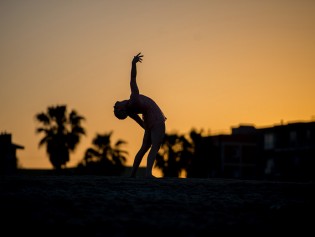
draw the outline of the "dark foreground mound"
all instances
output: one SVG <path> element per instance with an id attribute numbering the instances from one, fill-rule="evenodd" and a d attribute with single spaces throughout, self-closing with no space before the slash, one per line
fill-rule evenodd
<path id="1" fill-rule="evenodd" d="M 245 234 L 249 236 L 273 234 L 304 234 L 313 235 L 314 208 L 313 183 L 299 183 L 211 179 L 176 179 L 178 178 L 149 180 L 142 178 L 131 179 L 123 177 L 88 176 L 70 175 L 10 175 L 0 177 L 0 188 L 1 236 L 16 236 L 20 234 L 31 236 L 141 236 L 214 236 L 210 234 Z"/>

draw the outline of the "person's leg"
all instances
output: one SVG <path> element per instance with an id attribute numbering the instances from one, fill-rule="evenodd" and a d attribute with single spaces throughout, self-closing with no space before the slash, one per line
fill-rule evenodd
<path id="1" fill-rule="evenodd" d="M 149 149 L 151 145 L 151 138 L 150 131 L 148 131 L 146 130 L 144 134 L 142 145 L 140 149 L 137 153 L 135 157 L 131 173 L 130 177 L 135 177 L 136 175 L 136 173 L 141 162 L 143 157 L 145 154 Z"/>
<path id="2" fill-rule="evenodd" d="M 154 177 L 152 174 L 152 170 L 154 162 L 155 162 L 156 156 L 159 150 L 164 138 L 165 134 L 165 123 L 159 123 L 155 125 L 154 125 L 151 130 L 151 140 L 152 144 L 151 149 L 148 155 L 147 162 L 146 173 L 146 177 L 149 178 Z"/>

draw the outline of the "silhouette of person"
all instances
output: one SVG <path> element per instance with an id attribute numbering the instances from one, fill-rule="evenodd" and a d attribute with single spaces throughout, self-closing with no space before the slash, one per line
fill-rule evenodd
<path id="1" fill-rule="evenodd" d="M 131 94 L 129 100 L 117 101 L 114 106 L 114 113 L 117 118 L 122 120 L 127 118 L 128 116 L 136 122 L 144 129 L 144 133 L 143 140 L 141 147 L 137 153 L 134 159 L 133 165 L 130 177 L 135 177 L 140 164 L 145 153 L 150 149 L 147 159 L 146 174 L 145 176 L 148 178 L 156 178 L 152 174 L 152 170 L 155 159 L 158 152 L 163 141 L 165 134 L 165 124 L 166 118 L 161 110 L 154 100 L 144 95 L 140 94 L 138 88 L 136 79 L 137 73 L 137 63 L 142 61 L 142 56 L 140 52 L 132 59 L 131 78 L 130 82 Z M 142 113 L 142 118 L 138 115 Z"/>

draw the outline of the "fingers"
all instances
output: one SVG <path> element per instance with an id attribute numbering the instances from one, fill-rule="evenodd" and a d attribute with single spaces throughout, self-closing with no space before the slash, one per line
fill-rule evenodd
<path id="1" fill-rule="evenodd" d="M 141 56 L 141 52 L 139 53 L 134 57 L 139 57 L 139 58 L 144 56 L 142 54 Z"/>
<path id="2" fill-rule="evenodd" d="M 134 55 L 134 60 L 136 60 L 136 61 L 141 63 L 142 61 L 143 54 L 142 56 L 141 53 L 142 52 L 138 53 L 135 57 Z"/>

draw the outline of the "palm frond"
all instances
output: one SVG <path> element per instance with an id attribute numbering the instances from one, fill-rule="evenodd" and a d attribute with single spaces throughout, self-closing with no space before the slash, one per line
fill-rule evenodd
<path id="1" fill-rule="evenodd" d="M 89 160 L 93 160 L 93 158 L 97 160 L 100 160 L 102 155 L 101 153 L 100 153 L 96 150 L 92 148 L 88 148 L 85 153 L 84 160 L 89 161 Z"/>
<path id="2" fill-rule="evenodd" d="M 117 149 L 113 149 L 113 154 L 121 154 L 119 153 L 125 154 L 129 154 L 129 152 L 124 150 L 120 150 L 118 147 Z"/>
<path id="3" fill-rule="evenodd" d="M 49 129 L 48 129 L 41 127 L 36 129 L 36 133 L 38 133 L 45 132 L 43 133 L 47 134 L 49 133 Z"/>
<path id="4" fill-rule="evenodd" d="M 78 126 L 74 126 L 73 128 L 72 126 L 71 133 L 76 134 L 80 134 L 85 135 L 86 133 L 85 129 L 82 127 Z"/>
<path id="5" fill-rule="evenodd" d="M 43 113 L 38 113 L 40 114 L 36 114 L 36 117 L 37 121 L 38 121 L 44 124 L 45 125 L 49 125 L 51 121 L 49 116 L 47 114 Z"/>
<path id="6" fill-rule="evenodd" d="M 115 147 L 116 147 L 123 145 L 128 143 L 127 142 L 123 140 L 119 140 L 115 143 Z"/>
<path id="7" fill-rule="evenodd" d="M 59 126 L 65 126 L 63 125 L 66 121 L 66 105 L 56 105 L 58 106 L 54 106 L 48 107 L 48 114 L 58 125 Z"/>
<path id="8" fill-rule="evenodd" d="M 75 126 L 80 124 L 82 120 L 84 120 L 86 119 L 82 116 L 78 115 L 78 113 L 74 110 L 72 110 L 69 116 L 69 121 L 72 126 Z"/>
<path id="9" fill-rule="evenodd" d="M 38 145 L 40 147 L 41 147 L 46 144 L 47 146 L 47 144 L 50 139 L 50 137 L 48 136 L 44 136 L 40 141 Z"/>

